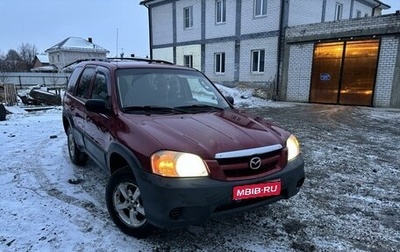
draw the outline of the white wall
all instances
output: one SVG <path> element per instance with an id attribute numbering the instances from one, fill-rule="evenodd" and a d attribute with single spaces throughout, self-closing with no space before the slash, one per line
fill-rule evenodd
<path id="1" fill-rule="evenodd" d="M 322 0 L 291 0 L 289 7 L 289 18 L 288 25 L 291 26 L 303 24 L 320 23 L 322 18 L 323 2 Z"/>
<path id="2" fill-rule="evenodd" d="M 201 70 L 201 45 L 190 45 L 188 46 L 181 46 L 176 48 L 176 64 L 179 65 L 184 65 L 184 55 L 193 55 L 193 68 L 195 68 L 199 70 Z"/>
<path id="3" fill-rule="evenodd" d="M 176 1 L 176 24 L 177 42 L 192 41 L 201 39 L 201 1 L 197 0 L 187 0 L 183 1 Z M 183 9 L 190 6 L 194 7 L 193 8 L 193 27 L 191 28 L 184 29 L 183 22 L 184 21 L 183 16 Z M 172 19 L 166 19 L 162 22 L 172 22 Z"/>
<path id="4" fill-rule="evenodd" d="M 159 45 L 171 43 L 173 42 L 173 22 L 172 4 L 167 4 L 151 8 L 152 29 L 152 33 L 153 45 Z"/>
<path id="5" fill-rule="evenodd" d="M 252 82 L 265 83 L 274 79 L 276 74 L 277 66 L 277 37 L 272 37 L 268 38 L 257 39 L 247 40 L 242 40 L 240 46 L 240 63 L 239 82 Z M 265 62 L 264 73 L 251 73 L 251 50 L 264 49 L 265 51 Z"/>
<path id="6" fill-rule="evenodd" d="M 235 60 L 235 43 L 233 40 L 232 42 L 216 43 L 210 44 L 206 44 L 206 51 L 205 56 L 206 60 L 205 65 L 205 74 L 213 81 L 218 83 L 227 82 L 231 82 L 234 80 Z M 222 53 L 223 51 L 225 54 L 225 74 L 215 74 L 215 53 Z"/>
<path id="7" fill-rule="evenodd" d="M 174 62 L 173 48 L 171 47 L 169 47 L 167 48 L 153 49 L 153 59 L 161 60 L 165 60 L 170 62 Z"/>

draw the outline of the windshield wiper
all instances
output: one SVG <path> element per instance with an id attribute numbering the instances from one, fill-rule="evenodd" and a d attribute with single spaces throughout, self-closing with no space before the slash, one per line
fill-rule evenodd
<path id="1" fill-rule="evenodd" d="M 133 106 L 125 107 L 121 109 L 124 112 L 137 112 L 135 111 L 145 112 L 145 114 L 152 114 L 152 112 L 161 113 L 187 113 L 187 111 L 179 108 L 169 107 L 161 106 L 147 105 L 145 106 Z"/>
<path id="2" fill-rule="evenodd" d="M 212 111 L 220 111 L 225 109 L 214 105 L 200 104 L 194 104 L 192 105 L 185 106 L 181 106 L 175 107 L 175 108 L 183 110 L 187 110 L 199 112 L 202 112 L 207 111 L 205 112 Z"/>

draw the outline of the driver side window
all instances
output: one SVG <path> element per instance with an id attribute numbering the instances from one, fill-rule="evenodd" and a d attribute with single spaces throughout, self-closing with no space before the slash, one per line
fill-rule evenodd
<path id="1" fill-rule="evenodd" d="M 92 92 L 91 97 L 91 99 L 98 99 L 108 102 L 109 98 L 107 84 L 107 79 L 104 73 L 96 73 Z"/>

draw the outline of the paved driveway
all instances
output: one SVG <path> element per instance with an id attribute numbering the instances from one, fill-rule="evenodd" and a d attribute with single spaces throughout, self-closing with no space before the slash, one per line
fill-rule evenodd
<path id="1" fill-rule="evenodd" d="M 179 231 L 173 235 L 162 233 L 151 238 L 157 249 L 214 251 L 400 251 L 400 110 L 360 107 L 306 104 L 274 103 L 269 107 L 247 109 L 248 111 L 271 120 L 284 127 L 297 135 L 301 143 L 306 166 L 306 181 L 301 192 L 293 198 L 246 213 L 236 216 L 213 220 L 203 226 L 188 228 L 189 233 Z M 170 242 L 173 236 L 174 243 Z"/>

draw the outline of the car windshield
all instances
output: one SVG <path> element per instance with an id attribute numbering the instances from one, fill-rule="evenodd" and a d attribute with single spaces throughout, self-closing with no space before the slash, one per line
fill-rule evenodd
<path id="1" fill-rule="evenodd" d="M 229 108 L 229 105 L 223 97 L 209 80 L 199 72 L 188 70 L 156 69 L 119 69 L 117 72 L 117 82 L 119 97 L 121 108 L 125 111 L 138 111 L 145 106 L 147 111 L 150 108 L 160 111 L 160 108 L 180 108 L 174 111 L 189 111 L 200 112 L 207 110 L 212 111 L 219 109 Z"/>

